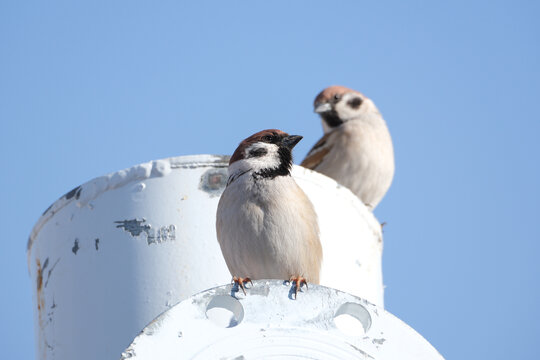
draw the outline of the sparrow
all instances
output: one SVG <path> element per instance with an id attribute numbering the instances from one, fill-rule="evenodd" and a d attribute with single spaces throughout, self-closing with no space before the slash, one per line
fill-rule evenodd
<path id="1" fill-rule="evenodd" d="M 314 101 L 314 112 L 320 115 L 324 132 L 323 137 L 315 144 L 301 164 L 303 166 L 329 176 L 355 193 L 371 211 L 377 206 L 391 185 L 394 173 L 394 158 L 392 141 L 386 123 L 372 100 L 359 92 L 342 86 L 332 86 L 325 89 L 317 95 Z"/>
<path id="2" fill-rule="evenodd" d="M 319 237 L 318 220 L 312 203 L 291 176 L 292 158 L 292 149 L 303 137 L 289 134 L 276 129 L 268 129 L 254 134 L 241 142 L 230 159 L 228 170 L 228 182 L 218 204 L 216 219 L 217 238 L 227 265 L 235 283 L 245 292 L 244 285 L 254 279 L 282 279 L 290 281 L 296 297 L 298 289 L 309 282 L 318 284 L 322 258 L 322 249 Z"/>

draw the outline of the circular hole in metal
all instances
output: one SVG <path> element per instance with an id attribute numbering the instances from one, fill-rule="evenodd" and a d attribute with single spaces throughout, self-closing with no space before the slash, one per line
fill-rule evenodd
<path id="1" fill-rule="evenodd" d="M 240 302 L 231 296 L 219 295 L 212 298 L 206 309 L 206 315 L 208 319 L 218 326 L 225 328 L 233 327 L 239 324 L 243 320 L 244 314 L 244 309 Z"/>
<path id="2" fill-rule="evenodd" d="M 337 328 L 346 335 L 353 336 L 363 336 L 369 329 L 372 323 L 372 320 L 368 310 L 363 306 L 356 303 L 348 302 L 341 305 L 334 315 L 334 322 Z"/>

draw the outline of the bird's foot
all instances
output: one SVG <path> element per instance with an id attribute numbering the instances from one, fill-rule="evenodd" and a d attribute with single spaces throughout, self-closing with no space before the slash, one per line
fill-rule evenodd
<path id="1" fill-rule="evenodd" d="M 304 283 L 306 287 L 306 291 L 308 288 L 307 279 L 301 276 L 293 276 L 289 279 L 289 283 L 290 282 L 292 287 L 291 290 L 295 289 L 294 290 L 294 299 L 298 298 L 297 297 L 298 290 L 300 290 L 303 284 L 304 286 Z"/>
<path id="2" fill-rule="evenodd" d="M 234 283 L 237 287 L 241 288 L 244 294 L 245 295 L 246 295 L 245 286 L 245 284 L 250 283 L 253 287 L 253 284 L 250 278 L 248 277 L 243 277 L 245 278 L 233 276 L 232 283 Z"/>

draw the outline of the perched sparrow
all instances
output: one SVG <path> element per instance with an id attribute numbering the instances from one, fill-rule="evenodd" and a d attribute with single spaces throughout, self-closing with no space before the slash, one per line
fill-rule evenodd
<path id="1" fill-rule="evenodd" d="M 386 124 L 374 103 L 368 98 L 359 92 L 340 86 L 330 86 L 317 95 L 314 102 L 314 111 L 321 116 L 324 132 L 324 136 L 315 144 L 301 164 L 305 167 L 327 175 L 348 188 L 353 192 L 372 210 L 377 206 L 391 185 L 394 172 L 394 159 L 392 141 Z"/>
<path id="2" fill-rule="evenodd" d="M 252 279 L 285 279 L 291 281 L 296 293 L 303 284 L 309 282 L 318 283 L 322 257 L 322 248 L 320 243 L 317 217 L 312 204 L 305 194 L 295 182 L 290 173 L 292 162 L 292 149 L 303 137 L 295 135 L 289 135 L 279 130 L 272 129 L 259 132 L 242 141 L 230 159 L 228 170 L 229 174 L 228 182 L 218 204 L 216 225 L 218 241 L 227 264 L 235 282 L 244 290 L 244 284 Z"/>

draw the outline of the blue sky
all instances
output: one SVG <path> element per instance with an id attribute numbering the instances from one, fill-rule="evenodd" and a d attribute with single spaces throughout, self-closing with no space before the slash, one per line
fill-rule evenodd
<path id="1" fill-rule="evenodd" d="M 374 213 L 385 226 L 384 273 L 387 309 L 421 333 L 448 359 L 476 359 L 537 358 L 537 340 L 540 333 L 539 244 L 540 169 L 539 160 L 540 31 L 538 2 L 530 1 L 455 1 L 319 2 L 180 2 L 96 1 L 76 4 L 70 1 L 3 1 L 0 5 L 0 119 L 3 127 L 0 154 L 2 163 L 0 217 L 3 239 L 0 261 L 1 359 L 33 359 L 34 350 L 31 286 L 26 266 L 25 241 L 40 213 L 65 192 L 91 178 L 153 159 L 179 155 L 206 153 L 230 154 L 241 139 L 263 128 L 278 128 L 305 136 L 295 152 L 298 163 L 321 134 L 321 126 L 311 107 L 314 96 L 327 85 L 339 84 L 358 89 L 373 99 L 387 120 L 396 148 L 396 174 L 392 188 Z"/>

